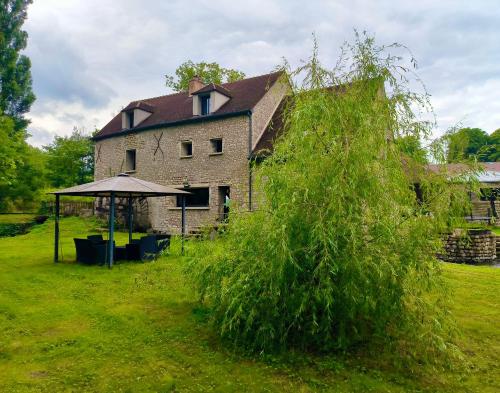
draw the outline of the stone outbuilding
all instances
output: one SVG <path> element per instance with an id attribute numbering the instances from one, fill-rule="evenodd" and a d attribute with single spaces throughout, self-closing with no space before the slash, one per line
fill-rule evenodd
<path id="1" fill-rule="evenodd" d="M 474 173 L 476 179 L 480 186 L 479 193 L 469 192 L 469 196 L 471 203 L 471 209 L 466 219 L 470 221 L 481 221 L 491 224 L 500 225 L 499 217 L 500 213 L 500 162 L 483 162 L 478 164 L 479 170 Z M 448 164 L 444 165 L 432 164 L 428 166 L 431 171 L 437 173 L 445 171 L 452 181 L 454 176 L 459 176 L 467 173 L 471 170 L 466 164 Z"/>

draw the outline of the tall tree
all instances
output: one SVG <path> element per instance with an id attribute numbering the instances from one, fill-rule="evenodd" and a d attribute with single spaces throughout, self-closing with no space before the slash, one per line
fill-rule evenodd
<path id="1" fill-rule="evenodd" d="M 43 148 L 48 153 L 47 164 L 47 176 L 53 187 L 67 187 L 92 181 L 93 177 L 94 159 L 94 155 L 93 144 L 89 136 L 86 135 L 75 127 L 72 134 L 67 137 L 62 137 L 56 136 L 51 144 Z"/>
<path id="2" fill-rule="evenodd" d="M 496 162 L 500 161 L 500 129 L 495 130 L 489 137 L 489 145 L 484 147 L 480 153 L 484 158 L 483 162 L 484 161 L 492 162 Z"/>
<path id="3" fill-rule="evenodd" d="M 407 135 L 395 139 L 395 143 L 402 153 L 410 157 L 418 162 L 423 164 L 428 163 L 427 151 L 422 145 L 421 141 L 417 136 L 411 135 Z"/>
<path id="4" fill-rule="evenodd" d="M 36 197 L 39 189 L 45 185 L 45 156 L 40 150 L 27 144 L 25 140 L 26 136 L 24 131 L 15 130 L 14 120 L 10 117 L 0 115 L 0 211 L 6 211 L 14 209 L 22 209 L 27 208 Z"/>
<path id="5" fill-rule="evenodd" d="M 203 242 L 193 245 L 189 273 L 210 310 L 212 321 L 221 336 L 237 344 L 261 352 L 290 347 L 327 350 L 370 343 L 391 349 L 407 360 L 416 355 L 435 361 L 448 349 L 448 322 L 444 317 L 445 310 L 438 302 L 438 293 L 428 294 L 431 289 L 440 288 L 439 271 L 440 265 L 435 256 L 439 248 L 439 240 L 450 216 L 452 188 L 446 185 L 445 177 L 425 182 L 425 202 L 418 204 L 410 187 L 413 171 L 406 171 L 403 153 L 389 140 L 402 136 L 429 137 L 430 125 L 417 117 L 412 108 L 425 106 L 429 97 L 410 91 L 409 73 L 398 63 L 399 57 L 387 52 L 397 46 L 377 47 L 371 38 L 361 39 L 358 35 L 355 44 L 348 46 L 334 71 L 322 69 L 315 51 L 309 62 L 291 74 L 293 98 L 283 114 L 284 133 L 275 145 L 274 153 L 255 169 L 257 210 L 250 214 L 233 209 L 227 226 L 217 242 Z M 391 94 L 380 94 L 384 82 Z M 414 167 L 426 176 L 420 163 Z M 342 85 L 341 89 L 330 89 L 331 85 Z M 301 85 L 293 84 L 298 79 L 303 81 Z"/>
<path id="6" fill-rule="evenodd" d="M 244 78 L 245 74 L 242 72 L 234 69 L 224 68 L 215 62 L 209 63 L 203 62 L 195 63 L 189 60 L 180 65 L 175 72 L 176 77 L 172 76 L 166 75 L 166 86 L 169 87 L 178 92 L 188 90 L 189 82 L 194 76 L 199 76 L 203 81 L 205 83 L 212 83 L 219 84 L 239 80 Z"/>
<path id="7" fill-rule="evenodd" d="M 27 46 L 27 33 L 22 30 L 22 26 L 27 16 L 27 6 L 32 3 L 32 0 L 0 0 L 0 111 L 14 119 L 16 131 L 26 128 L 28 121 L 22 116 L 29 111 L 31 105 L 36 98 L 32 91 L 31 63 L 28 57 L 19 53 Z"/>
<path id="8" fill-rule="evenodd" d="M 462 128 L 455 132 L 451 132 L 446 136 L 448 141 L 447 160 L 450 163 L 457 162 L 468 159 L 475 158 L 481 161 L 488 161 L 487 157 L 482 153 L 489 144 L 490 142 L 490 137 L 484 130 L 477 128 Z"/>

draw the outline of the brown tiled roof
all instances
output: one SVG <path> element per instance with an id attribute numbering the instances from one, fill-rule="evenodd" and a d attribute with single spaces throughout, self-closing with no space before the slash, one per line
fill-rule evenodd
<path id="1" fill-rule="evenodd" d="M 213 91 L 217 91 L 229 97 L 231 97 L 231 92 L 226 89 L 223 86 L 212 83 L 211 83 L 192 93 L 192 95 L 196 95 L 206 93 Z"/>
<path id="2" fill-rule="evenodd" d="M 286 106 L 292 103 L 292 96 L 287 96 L 282 101 L 278 107 L 266 129 L 258 141 L 253 151 L 253 157 L 264 158 L 272 153 L 274 149 L 274 144 L 277 138 L 279 138 L 283 133 L 284 124 L 283 119 L 284 113 Z M 342 94 L 354 83 L 347 83 L 345 84 L 332 86 L 325 88 L 325 91 Z"/>
<path id="3" fill-rule="evenodd" d="M 134 109 L 141 109 L 148 112 L 153 113 L 154 111 L 154 107 L 142 101 L 136 101 L 132 102 L 120 112 L 125 112 Z"/>
<path id="4" fill-rule="evenodd" d="M 454 175 L 463 173 L 470 169 L 468 165 L 460 163 L 454 163 L 452 164 L 445 164 L 444 166 L 441 164 L 429 164 L 428 167 L 432 172 L 438 173 L 444 170 L 450 174 Z M 500 162 L 482 162 L 478 164 L 486 171 L 500 172 Z"/>
<path id="5" fill-rule="evenodd" d="M 139 127 L 134 127 L 132 130 L 148 129 L 177 123 L 186 121 L 207 120 L 221 116 L 228 116 L 240 114 L 253 108 L 265 94 L 270 86 L 276 82 L 282 73 L 276 72 L 230 83 L 225 83 L 221 87 L 227 90 L 231 95 L 231 99 L 214 113 L 206 116 L 193 116 L 192 110 L 192 101 L 193 97 L 189 97 L 188 92 L 183 92 L 152 98 L 135 101 L 129 104 L 127 107 L 132 106 L 139 102 L 150 106 L 153 110 L 152 114 L 142 122 Z M 101 130 L 93 139 L 98 139 L 115 136 L 128 131 L 122 129 L 121 112 L 106 125 Z"/>

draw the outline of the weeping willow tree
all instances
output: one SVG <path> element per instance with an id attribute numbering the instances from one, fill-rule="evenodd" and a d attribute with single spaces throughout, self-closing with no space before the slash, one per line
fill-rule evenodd
<path id="1" fill-rule="evenodd" d="M 387 55 L 391 48 L 397 50 L 400 46 L 378 47 L 370 37 L 356 35 L 355 43 L 345 46 L 341 60 L 334 70 L 327 70 L 319 64 L 316 48 L 308 62 L 298 69 L 286 72 L 290 91 L 283 117 L 283 134 L 276 143 L 273 154 L 255 168 L 259 192 L 258 210 L 250 213 L 233 212 L 227 228 L 217 241 L 201 242 L 190 249 L 192 257 L 188 269 L 203 300 L 210 309 L 213 323 L 220 335 L 240 346 L 260 352 L 291 348 L 326 351 L 367 343 L 388 343 L 409 357 L 448 352 L 450 325 L 443 303 L 444 292 L 439 263 L 435 257 L 441 246 L 440 235 L 450 224 L 451 211 L 463 203 L 459 197 L 451 198 L 449 187 L 437 177 L 429 179 L 419 163 L 403 153 L 394 140 L 405 136 L 422 137 L 429 134 L 432 124 L 418 119 L 419 110 L 428 108 L 427 94 L 412 93 L 410 79 L 413 71 L 400 65 L 401 57 Z M 413 186 L 418 176 L 424 199 L 417 200 Z"/>

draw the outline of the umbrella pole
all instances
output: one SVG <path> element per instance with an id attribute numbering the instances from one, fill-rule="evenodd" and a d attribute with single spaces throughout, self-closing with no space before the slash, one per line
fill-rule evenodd
<path id="1" fill-rule="evenodd" d="M 60 195 L 56 194 L 55 197 L 55 231 L 54 252 L 54 262 L 57 263 L 59 259 L 58 257 L 59 255 L 59 225 L 60 203 Z"/>
<path id="2" fill-rule="evenodd" d="M 111 192 L 110 201 L 109 224 L 109 228 L 108 251 L 108 267 L 111 268 L 113 264 L 113 254 L 114 248 L 113 250 L 114 236 L 114 227 L 115 205 L 115 196 L 114 192 Z"/>
<path id="3" fill-rule="evenodd" d="M 184 254 L 184 244 L 186 228 L 186 204 L 185 197 L 186 196 L 182 195 L 182 203 L 181 222 L 182 233 L 181 240 L 181 252 L 183 256 Z"/>
<path id="4" fill-rule="evenodd" d="M 129 244 L 133 243 L 132 242 L 132 220 L 132 197 L 129 197 L 128 200 L 128 220 L 129 238 Z"/>

